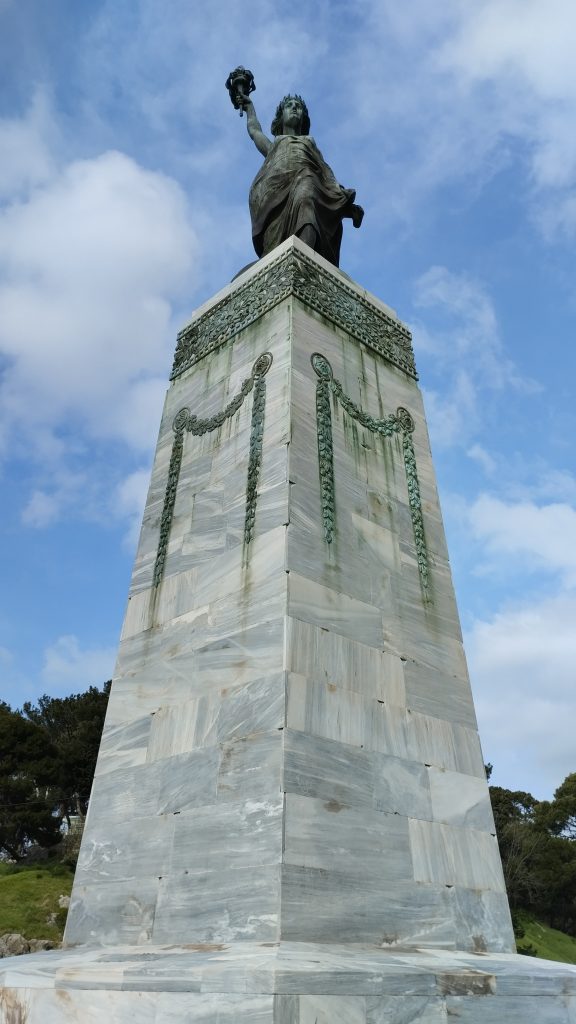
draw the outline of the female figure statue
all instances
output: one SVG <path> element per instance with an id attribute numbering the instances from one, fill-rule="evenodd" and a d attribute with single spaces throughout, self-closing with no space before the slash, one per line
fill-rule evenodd
<path id="1" fill-rule="evenodd" d="M 337 181 L 309 133 L 310 121 L 306 105 L 300 96 L 285 96 L 278 106 L 271 128 L 273 141 L 267 138 L 263 132 L 252 102 L 246 94 L 239 97 L 239 105 L 246 111 L 248 133 L 265 160 L 252 184 L 249 197 L 254 248 L 259 257 L 265 255 L 290 236 L 295 234 L 334 265 L 338 267 L 342 230 L 342 218 L 351 218 L 355 227 L 360 227 L 364 210 L 355 204 L 355 190 L 343 188 Z"/>

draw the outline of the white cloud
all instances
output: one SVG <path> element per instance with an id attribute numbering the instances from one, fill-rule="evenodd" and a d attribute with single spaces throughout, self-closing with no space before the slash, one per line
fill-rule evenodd
<path id="1" fill-rule="evenodd" d="M 64 466 L 61 449 L 56 448 L 56 453 L 50 461 L 48 471 L 37 474 L 43 485 L 34 489 L 22 511 L 21 519 L 24 525 L 38 529 L 47 528 L 69 515 L 72 511 L 83 519 L 93 521 L 102 520 L 104 514 L 105 472 L 103 468 L 100 475 L 95 470 L 71 471 Z M 88 452 L 82 451 L 82 455 L 89 460 Z"/>
<path id="2" fill-rule="evenodd" d="M 154 128 L 173 118 L 178 108 L 181 116 L 225 106 L 224 82 L 228 73 L 238 62 L 238 41 L 242 40 L 243 62 L 255 71 L 259 92 L 266 89 L 270 77 L 294 89 L 299 75 L 309 68 L 314 70 L 317 60 L 326 52 L 330 13 L 326 4 L 307 8 L 304 14 L 296 6 L 283 8 L 273 0 L 253 0 L 250 10 L 250 31 L 246 31 L 246 10 L 228 0 L 215 0 L 210 4 L 191 5 L 185 0 L 173 0 L 169 19 L 154 0 L 135 0 L 128 16 L 120 17 L 116 0 L 101 3 L 87 42 L 86 75 L 90 77 L 92 94 L 106 98 L 121 85 L 123 95 L 128 94 L 133 109 L 143 112 Z"/>
<path id="3" fill-rule="evenodd" d="M 112 151 L 92 160 L 75 162 L 34 192 L 27 201 L 14 203 L 0 214 L 0 349 L 9 360 L 3 384 L 5 426 L 54 428 L 70 415 L 93 437 L 113 436 L 142 449 L 151 443 L 148 430 L 143 437 L 123 410 L 141 406 L 140 394 L 150 395 L 150 378 L 169 365 L 174 329 L 171 319 L 171 301 L 185 283 L 192 284 L 192 260 L 197 248 L 186 199 L 177 185 L 162 175 L 145 170 L 124 155 Z"/>
<path id="4" fill-rule="evenodd" d="M 500 572 L 510 572 L 511 565 L 515 572 L 544 571 L 558 575 L 566 587 L 576 586 L 576 509 L 565 503 L 555 503 L 540 505 L 529 501 L 511 502 L 485 494 L 479 497 L 469 508 L 467 518 L 474 537 L 484 544 L 483 556 L 488 558 L 488 567 Z"/>
<path id="5" fill-rule="evenodd" d="M 454 372 L 451 380 L 446 380 L 447 390 L 438 391 L 430 388 L 423 388 L 423 392 L 429 430 L 433 444 L 446 447 L 464 442 L 479 425 L 477 394 L 477 388 L 470 375 L 464 369 Z"/>
<path id="6" fill-rule="evenodd" d="M 484 0 L 477 4 L 454 0 L 435 5 L 423 0 L 400 5 L 394 0 L 372 0 L 362 5 L 362 17 L 339 61 L 342 75 L 354 66 L 354 76 L 346 76 L 350 112 L 345 134 L 363 144 L 377 132 L 383 143 L 371 152 L 370 210 L 384 225 L 399 217 L 410 231 L 416 208 L 427 217 L 426 202 L 433 190 L 458 180 L 475 192 L 504 167 L 514 164 L 525 171 L 515 198 L 524 201 L 533 218 L 547 235 L 576 230 L 576 141 L 573 126 L 576 79 L 573 69 L 573 42 L 576 32 L 576 9 L 571 0 Z M 382 73 L 382 53 L 386 54 L 386 77 Z"/>
<path id="7" fill-rule="evenodd" d="M 0 141 L 21 143 L 8 155 L 0 182 L 11 195 L 0 209 L 0 357 L 4 357 L 0 389 L 0 449 L 37 464 L 36 475 L 30 469 L 31 491 L 21 516 L 25 525 L 47 527 L 69 512 L 98 517 L 103 511 L 114 456 L 148 453 L 154 444 L 175 336 L 173 304 L 195 288 L 198 247 L 190 206 L 182 189 L 166 175 L 149 171 L 122 153 L 110 151 L 93 158 L 58 166 L 47 143 L 51 126 L 47 105 L 39 99 L 21 122 L 0 122 Z M 78 464 L 98 445 L 113 443 L 117 450 L 92 460 L 89 479 Z"/>
<path id="8" fill-rule="evenodd" d="M 456 67 L 470 79 L 489 79 L 501 77 L 531 90 L 533 94 L 543 100 L 576 99 L 576 81 L 574 77 L 573 42 L 576 25 L 576 10 L 570 0 L 548 0 L 545 8 L 538 0 L 485 0 L 481 5 L 461 5 L 454 33 L 442 48 L 443 61 L 449 66 Z"/>
<path id="9" fill-rule="evenodd" d="M 163 376 L 153 376 L 134 381 L 121 402 L 111 409 L 106 421 L 99 424 L 98 429 L 102 436 L 121 437 L 136 451 L 147 453 L 153 449 L 157 440 L 162 408 L 167 385 L 168 372 Z"/>
<path id="10" fill-rule="evenodd" d="M 496 783 L 512 789 L 528 789 L 540 798 L 550 798 L 553 791 L 574 768 L 574 697 L 576 677 L 576 596 L 567 594 L 499 612 L 488 620 L 476 620 L 465 639 L 481 736 L 490 740 L 484 744 L 484 756 L 495 765 Z"/>
<path id="11" fill-rule="evenodd" d="M 139 535 L 142 518 L 150 481 L 150 468 L 146 468 L 133 471 L 116 489 L 114 497 L 114 511 L 117 516 L 127 521 L 128 525 L 128 530 L 125 538 L 127 546 L 132 549 L 136 546 Z"/>
<path id="12" fill-rule="evenodd" d="M 489 295 L 481 282 L 464 273 L 454 273 L 445 267 L 435 265 L 418 278 L 414 286 L 414 307 L 426 316 L 426 325 L 416 322 L 413 326 L 415 351 L 431 357 L 429 379 L 440 378 L 440 389 L 429 388 L 424 391 L 432 441 L 441 445 L 468 444 L 481 419 L 481 395 L 490 390 L 501 390 L 507 386 L 517 391 L 532 392 L 538 388 L 534 382 L 522 378 L 506 355 L 501 341 L 495 309 Z"/>
<path id="13" fill-rule="evenodd" d="M 0 201 L 25 194 L 32 188 L 51 178 L 55 171 L 56 163 L 52 153 L 55 138 L 58 133 L 46 97 L 41 91 L 37 91 L 25 116 L 20 119 L 0 118 L 0 152 L 2 156 L 0 163 Z"/>
<path id="14" fill-rule="evenodd" d="M 573 129 L 576 80 L 574 69 L 573 41 L 576 31 L 576 9 L 570 0 L 551 0 L 545 6 L 537 0 L 487 0 L 483 4 L 460 7 L 451 36 L 445 40 L 438 52 L 438 65 L 469 86 L 472 101 L 477 102 L 482 96 L 498 129 L 499 142 L 508 134 L 527 143 L 533 185 L 535 190 L 533 211 L 546 231 L 573 231 L 576 226 L 576 137 Z M 491 90 L 487 104 L 486 87 Z"/>
<path id="15" fill-rule="evenodd" d="M 0 645 L 0 664 L 8 665 L 12 664 L 14 657 L 13 653 L 9 649 L 4 646 Z"/>
<path id="16" fill-rule="evenodd" d="M 53 645 L 47 648 L 44 653 L 44 663 L 41 674 L 44 681 L 60 692 L 68 692 L 72 689 L 76 692 L 81 692 L 91 685 L 99 686 L 112 676 L 116 652 L 116 648 L 92 648 L 82 649 L 77 637 L 73 635 L 65 635 L 58 638 Z"/>
<path id="17" fill-rule="evenodd" d="M 61 510 L 61 504 L 55 494 L 48 494 L 44 491 L 38 490 L 34 490 L 22 512 L 22 520 L 24 524 L 37 528 L 42 528 L 51 525 L 59 519 Z"/>
<path id="18" fill-rule="evenodd" d="M 528 494 L 534 499 L 551 499 L 576 505 L 576 477 L 568 471 L 545 466 L 536 481 L 531 484 Z"/>
<path id="19" fill-rule="evenodd" d="M 445 367 L 456 366 L 460 369 L 460 360 L 465 360 L 466 365 L 472 365 L 475 378 L 480 374 L 482 385 L 494 388 L 500 388 L 507 384 L 517 387 L 524 386 L 502 349 L 496 313 L 491 299 L 482 283 L 465 273 L 455 273 L 443 266 L 433 266 L 416 280 L 414 287 L 414 304 L 416 309 L 426 311 L 431 319 L 441 317 L 441 329 L 435 331 L 428 325 L 426 346 Z M 418 345 L 418 333 L 416 329 L 416 345 Z"/>
<path id="20" fill-rule="evenodd" d="M 497 466 L 497 461 L 482 445 L 475 443 L 466 452 L 467 456 L 472 459 L 480 465 L 487 476 L 491 476 L 495 473 Z"/>

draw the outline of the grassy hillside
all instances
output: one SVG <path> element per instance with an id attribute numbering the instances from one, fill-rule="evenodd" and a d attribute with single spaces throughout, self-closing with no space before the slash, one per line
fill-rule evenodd
<path id="1" fill-rule="evenodd" d="M 576 964 L 576 940 L 562 932 L 548 927 L 533 919 L 522 917 L 522 924 L 525 933 L 522 938 L 517 939 L 517 947 L 519 952 L 528 948 L 532 954 L 544 959 Z"/>
<path id="2" fill-rule="evenodd" d="M 0 935 L 9 932 L 18 932 L 28 939 L 39 938 L 50 939 L 56 942 L 61 941 L 67 911 L 59 907 L 58 898 L 63 895 L 70 895 L 73 877 L 73 870 L 60 863 L 36 865 L 23 867 L 0 863 Z M 49 924 L 48 920 L 52 915 L 56 915 L 54 923 Z"/>

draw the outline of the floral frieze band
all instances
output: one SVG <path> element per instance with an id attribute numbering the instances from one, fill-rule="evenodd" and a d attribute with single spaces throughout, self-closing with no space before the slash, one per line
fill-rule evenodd
<path id="1" fill-rule="evenodd" d="M 163 576 L 182 460 L 185 432 L 199 437 L 217 429 L 237 412 L 250 392 L 254 391 L 250 434 L 244 531 L 244 540 L 247 545 L 250 541 L 254 530 L 258 483 L 261 465 L 266 393 L 265 377 L 272 363 L 272 355 L 266 352 L 255 361 L 250 375 L 242 384 L 239 391 L 222 411 L 207 419 L 200 419 L 186 407 L 180 409 L 173 421 L 174 436 L 160 526 L 160 534 L 153 575 L 153 586 L 158 587 Z"/>
<path id="2" fill-rule="evenodd" d="M 316 411 L 322 517 L 325 539 L 328 544 L 333 540 L 335 521 L 335 496 L 333 458 L 331 395 L 335 397 L 348 415 L 371 432 L 387 438 L 397 433 L 401 438 L 407 484 L 408 499 L 414 535 L 418 568 L 423 589 L 427 594 L 429 583 L 429 571 L 421 502 L 413 440 L 414 423 L 410 414 L 405 408 L 399 407 L 395 413 L 380 419 L 373 417 L 364 411 L 345 394 L 339 381 L 334 378 L 332 368 L 327 359 L 319 353 L 314 353 L 311 357 L 312 366 L 318 378 L 316 390 Z"/>
<path id="3" fill-rule="evenodd" d="M 350 336 L 385 358 L 413 378 L 417 378 L 410 333 L 403 324 L 355 287 L 346 283 L 344 276 L 333 268 L 329 271 L 319 265 L 316 259 L 307 257 L 300 249 L 288 248 L 277 259 L 264 260 L 264 266 L 252 274 L 243 285 L 240 280 L 231 292 L 196 318 L 179 333 L 171 378 L 175 379 L 200 360 L 234 339 L 246 328 L 290 296 L 300 300 L 309 311 L 313 310 Z"/>

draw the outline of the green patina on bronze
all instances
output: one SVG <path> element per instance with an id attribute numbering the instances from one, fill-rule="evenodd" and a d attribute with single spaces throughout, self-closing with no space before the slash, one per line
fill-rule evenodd
<path id="1" fill-rule="evenodd" d="M 332 423 L 331 410 L 331 386 L 332 372 L 330 366 L 322 356 L 318 356 L 317 365 L 313 364 L 318 377 L 316 393 L 317 437 L 318 449 L 322 516 L 326 542 L 331 543 L 333 536 L 335 517 L 335 503 L 333 461 Z"/>
<path id="2" fill-rule="evenodd" d="M 261 466 L 265 410 L 266 390 L 265 376 L 269 369 L 272 362 L 272 357 L 271 353 L 265 353 L 255 362 L 253 370 L 254 391 L 249 449 L 249 460 L 247 478 L 246 507 L 244 533 L 244 541 L 247 545 L 252 537 L 255 521 L 258 482 Z"/>
<path id="3" fill-rule="evenodd" d="M 259 257 L 267 254 L 289 237 L 295 235 L 330 262 L 338 267 L 342 234 L 342 221 L 348 217 L 357 229 L 362 223 L 364 212 L 355 202 L 356 192 L 339 184 L 310 134 L 310 118 L 306 104 L 300 95 L 286 95 L 279 103 L 271 126 L 272 140 L 265 135 L 249 95 L 255 88 L 253 73 L 239 65 L 228 77 L 226 84 L 233 106 L 246 114 L 248 134 L 265 160 L 252 184 L 249 197 L 254 247 Z"/>
<path id="4" fill-rule="evenodd" d="M 189 324 L 179 333 L 171 379 L 175 379 L 195 364 L 230 341 L 289 296 L 298 297 L 310 309 L 415 379 L 416 373 L 410 333 L 404 325 L 355 289 L 297 250 L 290 249 L 251 276 L 249 280 Z"/>
<path id="5" fill-rule="evenodd" d="M 335 398 L 350 418 L 371 432 L 384 438 L 398 435 L 401 441 L 408 495 L 408 501 L 413 528 L 418 569 L 423 590 L 428 596 L 429 584 L 429 568 L 420 492 L 413 441 L 414 423 L 410 414 L 405 408 L 399 407 L 395 413 L 379 418 L 374 417 L 359 407 L 343 390 L 339 381 L 334 378 L 331 366 L 327 359 L 319 353 L 314 353 L 311 357 L 312 366 L 318 378 L 316 389 L 316 409 L 319 467 L 322 518 L 325 540 L 329 545 L 333 540 L 335 524 L 335 494 L 333 460 L 331 396 Z"/>
<path id="6" fill-rule="evenodd" d="M 185 432 L 200 436 L 217 430 L 239 410 L 248 394 L 254 389 L 249 447 L 244 534 L 244 541 L 247 545 L 252 537 L 255 520 L 258 483 L 261 465 L 266 393 L 265 377 L 272 363 L 272 354 L 264 353 L 254 363 L 251 374 L 242 384 L 239 391 L 223 410 L 211 417 L 200 419 L 185 407 L 178 412 L 173 422 L 174 436 L 160 526 L 160 533 L 153 573 L 153 586 L 158 588 L 163 576 L 182 460 Z"/>

